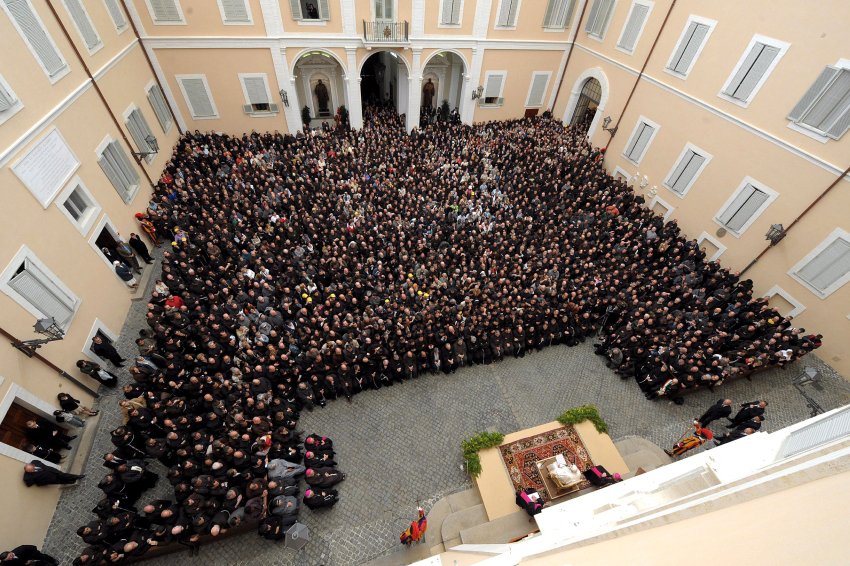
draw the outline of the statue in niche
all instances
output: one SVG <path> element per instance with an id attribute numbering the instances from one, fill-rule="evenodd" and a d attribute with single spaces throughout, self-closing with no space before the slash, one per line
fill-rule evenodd
<path id="1" fill-rule="evenodd" d="M 318 102 L 319 108 L 319 113 L 329 113 L 328 105 L 329 101 L 329 95 L 328 90 L 326 86 L 320 78 L 315 87 L 314 91 Z"/>
<path id="2" fill-rule="evenodd" d="M 427 82 L 422 89 L 422 105 L 424 108 L 431 109 L 433 104 L 433 99 L 435 95 L 435 86 L 430 77 Z"/>

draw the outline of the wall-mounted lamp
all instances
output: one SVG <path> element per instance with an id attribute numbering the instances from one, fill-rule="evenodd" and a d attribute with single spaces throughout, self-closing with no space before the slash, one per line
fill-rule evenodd
<path id="1" fill-rule="evenodd" d="M 785 236 L 786 232 L 782 224 L 772 224 L 769 229 L 766 235 L 766 239 L 770 242 L 770 246 L 773 246 L 779 243 Z"/>
<path id="2" fill-rule="evenodd" d="M 62 340 L 64 337 L 64 332 L 56 323 L 53 317 L 38 320 L 34 326 L 34 330 L 38 333 L 47 337 L 45 338 L 16 342 L 12 342 L 12 345 L 29 357 L 33 356 L 36 350 L 44 344 L 54 341 Z"/>
<path id="3" fill-rule="evenodd" d="M 610 128 L 608 127 L 611 123 L 612 122 L 612 118 L 610 116 L 606 116 L 603 120 L 602 125 L 602 130 L 607 131 L 613 136 L 616 132 L 618 128 L 615 126 L 614 128 Z"/>
<path id="4" fill-rule="evenodd" d="M 288 94 L 286 90 L 282 89 L 279 91 L 281 99 L 285 107 L 289 108 L 289 103 Z"/>
<path id="5" fill-rule="evenodd" d="M 157 154 L 159 149 L 158 142 L 156 138 L 152 135 L 145 136 L 145 141 L 150 151 L 133 152 L 134 155 L 140 158 L 145 158 Z"/>
<path id="6" fill-rule="evenodd" d="M 478 99 L 478 98 L 482 97 L 484 89 L 480 84 L 477 88 L 472 91 L 471 96 L 472 96 L 472 100 Z"/>

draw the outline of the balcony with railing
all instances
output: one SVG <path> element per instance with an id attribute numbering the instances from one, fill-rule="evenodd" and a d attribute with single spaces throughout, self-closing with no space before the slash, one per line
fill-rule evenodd
<path id="1" fill-rule="evenodd" d="M 367 21 L 363 20 L 363 41 L 366 43 L 397 43 L 408 43 L 409 26 L 407 21 Z"/>

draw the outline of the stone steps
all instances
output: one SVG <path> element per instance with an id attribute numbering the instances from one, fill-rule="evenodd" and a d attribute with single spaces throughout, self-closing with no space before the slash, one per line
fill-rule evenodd
<path id="1" fill-rule="evenodd" d="M 460 536 L 462 544 L 506 544 L 526 536 L 538 530 L 536 522 L 530 519 L 529 515 L 523 510 L 518 511 L 491 521 L 462 530 Z"/>
<path id="2" fill-rule="evenodd" d="M 69 455 L 71 464 L 67 472 L 74 474 L 80 474 L 83 470 L 90 456 L 94 443 L 99 424 L 101 417 L 101 413 L 96 416 L 88 417 L 85 421 L 85 425 L 82 429 L 73 427 L 73 431 L 78 433 L 78 437 L 72 451 Z"/>

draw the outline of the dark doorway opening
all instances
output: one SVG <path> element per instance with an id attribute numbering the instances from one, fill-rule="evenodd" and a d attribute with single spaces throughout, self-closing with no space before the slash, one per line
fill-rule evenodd
<path id="1" fill-rule="evenodd" d="M 585 81 L 571 120 L 569 124 L 586 134 L 595 116 L 601 97 L 601 86 L 598 80 L 594 78 L 590 78 Z"/>

